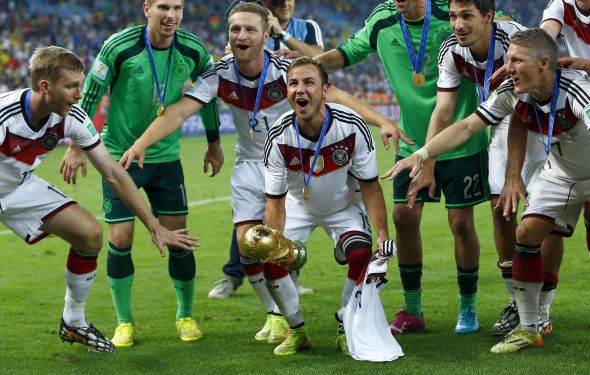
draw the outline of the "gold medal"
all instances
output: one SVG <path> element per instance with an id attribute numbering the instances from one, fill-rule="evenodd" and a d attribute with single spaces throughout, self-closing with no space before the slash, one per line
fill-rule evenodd
<path id="1" fill-rule="evenodd" d="M 157 117 L 162 116 L 162 115 L 164 112 L 165 108 L 164 104 L 160 104 L 158 107 L 157 112 Z"/>
<path id="2" fill-rule="evenodd" d="M 253 139 L 254 133 L 252 128 L 250 128 L 249 134 L 251 142 Z"/>
<path id="3" fill-rule="evenodd" d="M 420 87 L 424 85 L 425 83 L 425 78 L 424 74 L 420 73 L 414 73 L 412 77 L 412 81 L 415 86 Z"/>
<path id="4" fill-rule="evenodd" d="M 302 191 L 304 200 L 308 200 L 309 198 L 309 194 L 310 196 L 309 190 L 307 186 L 305 186 Z"/>

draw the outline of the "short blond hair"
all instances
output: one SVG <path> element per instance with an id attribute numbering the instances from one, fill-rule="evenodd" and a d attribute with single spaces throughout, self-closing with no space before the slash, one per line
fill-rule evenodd
<path id="1" fill-rule="evenodd" d="M 59 79 L 63 70 L 78 72 L 82 72 L 84 67 L 82 62 L 79 57 L 70 51 L 64 48 L 55 46 L 39 47 L 33 53 L 29 61 L 29 69 L 31 74 L 32 86 L 32 90 L 39 91 L 39 80 L 45 80 L 54 83 Z"/>
<path id="2" fill-rule="evenodd" d="M 310 57 L 306 56 L 302 56 L 293 60 L 289 66 L 287 70 L 287 77 L 289 77 L 290 72 L 295 68 L 307 65 L 311 65 L 315 66 L 318 70 L 322 81 L 322 85 L 327 85 L 329 82 L 328 75 L 324 67 L 321 62 Z"/>
<path id="3" fill-rule="evenodd" d="M 554 70 L 558 69 L 559 48 L 555 40 L 546 32 L 540 28 L 532 28 L 530 29 L 522 30 L 515 33 L 509 39 L 510 44 L 514 44 L 528 49 L 529 53 L 527 54 L 539 62 L 542 58 L 547 58 L 551 69 Z"/>

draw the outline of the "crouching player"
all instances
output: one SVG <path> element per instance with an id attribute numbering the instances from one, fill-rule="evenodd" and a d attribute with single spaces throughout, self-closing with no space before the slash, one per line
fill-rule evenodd
<path id="1" fill-rule="evenodd" d="M 142 221 L 152 236 L 152 240 L 163 256 L 166 244 L 192 251 L 197 246 L 196 238 L 186 235 L 184 229 L 172 232 L 162 227 L 149 211 L 128 174 L 108 153 L 88 116 L 75 104 L 81 97 L 81 90 L 84 79 L 83 64 L 77 56 L 63 48 L 53 46 L 36 49 L 30 60 L 32 88 L 0 94 L 0 221 L 29 244 L 36 243 L 49 234 L 54 234 L 71 244 L 66 267 L 66 286 L 65 305 L 60 325 L 59 336 L 64 341 L 81 343 L 93 351 L 112 352 L 114 348 L 110 340 L 86 321 L 84 307 L 96 273 L 98 254 L 102 246 L 102 227 L 93 216 L 56 188 L 36 176 L 33 171 L 57 145 L 61 139 L 70 138 L 72 142 L 84 150 L 93 164 L 110 186 Z"/>
<path id="2" fill-rule="evenodd" d="M 378 174 L 374 142 L 365 122 L 360 116 L 345 106 L 326 102 L 326 93 L 328 89 L 328 76 L 320 63 L 310 58 L 302 57 L 293 61 L 287 71 L 287 97 L 294 111 L 289 111 L 277 120 L 269 132 L 264 151 L 266 204 L 265 223 L 283 233 L 287 238 L 304 242 L 316 227 L 322 227 L 335 243 L 335 258 L 341 264 L 348 264 L 348 272 L 343 289 L 341 306 L 336 315 L 339 322 L 336 344 L 343 354 L 349 354 L 342 323 L 343 315 L 356 281 L 372 253 L 371 231 L 367 212 L 377 232 L 378 244 L 389 238 L 383 194 L 377 178 Z M 280 284 L 268 289 L 289 324 L 290 332 L 288 338 L 275 349 L 275 354 L 293 354 L 309 346 L 309 339 L 300 310 L 298 295 Z M 359 184 L 362 202 L 356 191 Z"/>

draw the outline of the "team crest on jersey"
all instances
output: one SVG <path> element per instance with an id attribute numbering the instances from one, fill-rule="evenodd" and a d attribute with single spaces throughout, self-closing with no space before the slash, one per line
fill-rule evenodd
<path id="1" fill-rule="evenodd" d="M 185 77 L 187 76 L 188 70 L 188 69 L 185 63 L 180 62 L 174 65 L 173 71 L 176 77 L 181 77 L 179 78 Z"/>
<path id="2" fill-rule="evenodd" d="M 283 98 L 283 94 L 281 90 L 280 89 L 275 87 L 270 87 L 267 92 L 268 98 L 274 102 L 278 102 L 279 101 Z"/>
<path id="3" fill-rule="evenodd" d="M 105 80 L 107 74 L 109 69 L 107 65 L 103 63 L 98 59 L 96 59 L 92 67 L 92 71 L 94 75 L 98 78 L 102 80 Z"/>
<path id="4" fill-rule="evenodd" d="M 103 202 L 103 211 L 105 214 L 109 214 L 112 210 L 112 205 L 109 199 L 105 199 Z"/>
<path id="5" fill-rule="evenodd" d="M 338 147 L 333 151 L 332 155 L 332 159 L 334 163 L 341 166 L 345 164 L 348 160 L 349 157 L 347 151 L 342 148 Z"/>
<path id="6" fill-rule="evenodd" d="M 57 135 L 50 133 L 46 133 L 41 139 L 41 143 L 44 148 L 48 150 L 52 150 L 56 147 L 59 142 L 59 139 Z"/>
<path id="7" fill-rule="evenodd" d="M 318 155 L 315 165 L 313 169 L 313 172 L 317 174 L 318 173 L 319 173 L 323 170 L 325 165 L 323 156 L 322 155 Z M 310 158 L 310 167 L 313 162 L 314 157 L 312 155 Z"/>

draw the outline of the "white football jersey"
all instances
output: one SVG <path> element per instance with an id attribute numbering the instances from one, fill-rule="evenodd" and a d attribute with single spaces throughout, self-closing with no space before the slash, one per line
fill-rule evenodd
<path id="1" fill-rule="evenodd" d="M 455 35 L 453 34 L 446 39 L 441 46 L 438 57 L 439 77 L 437 83 L 437 91 L 453 91 L 457 90 L 461 82 L 461 78 L 465 77 L 475 84 L 483 86 L 487 64 L 487 60 L 482 61 L 478 61 L 473 57 L 469 47 L 461 47 L 458 43 Z M 509 44 L 509 39 L 511 35 L 520 30 L 524 30 L 526 27 L 514 22 L 509 22 L 502 21 L 493 23 L 496 30 L 495 36 L 493 64 L 492 73 L 503 66 L 508 60 L 506 56 Z M 500 82 L 490 86 L 490 92 L 496 89 Z"/>
<path id="2" fill-rule="evenodd" d="M 291 111 L 282 116 L 271 128 L 264 150 L 265 176 L 265 191 L 267 196 L 276 197 L 285 196 L 288 192 L 291 198 L 299 202 L 302 208 L 317 215 L 327 215 L 341 210 L 348 206 L 354 198 L 357 180 L 368 181 L 376 181 L 378 174 L 374 141 L 365 121 L 356 113 L 347 107 L 329 102 L 326 109 L 330 116 L 328 125 L 308 187 L 310 194 L 308 201 L 303 199 L 304 173 L 307 178 L 319 139 L 312 139 L 303 135 L 297 135 L 294 124 L 295 114 Z M 298 146 L 298 137 L 301 147 L 301 156 Z"/>
<path id="3" fill-rule="evenodd" d="M 74 144 L 85 150 L 89 150 L 100 144 L 100 137 L 86 113 L 79 106 L 74 105 L 69 114 L 64 118 L 54 113 L 50 114 L 44 126 L 38 130 L 33 130 L 25 113 L 25 97 L 29 88 L 0 94 L 0 198 L 13 192 L 21 185 L 27 181 L 31 174 L 37 167 L 58 144 L 63 138 L 70 138 Z"/>
<path id="4" fill-rule="evenodd" d="M 558 70 L 559 78 L 559 92 L 556 107 L 556 112 L 551 143 L 550 163 L 545 165 L 545 170 L 549 173 L 564 179 L 584 180 L 590 178 L 590 164 L 587 159 L 590 152 L 590 79 L 581 72 L 570 70 Z M 485 123 L 496 126 L 507 115 L 516 114 L 526 126 L 530 132 L 529 136 L 541 137 L 546 145 L 548 129 L 550 106 L 550 101 L 546 103 L 537 103 L 530 94 L 515 94 L 512 79 L 508 79 L 502 83 L 486 102 L 481 104 L 475 112 Z M 541 124 L 542 135 L 535 114 L 535 107 Z"/>
<path id="5" fill-rule="evenodd" d="M 219 61 L 199 78 L 195 84 L 185 95 L 203 104 L 207 104 L 216 97 L 221 98 L 231 109 L 237 132 L 236 161 L 262 161 L 264 144 L 270 127 L 281 115 L 292 109 L 287 99 L 286 72 L 291 60 L 277 57 L 267 51 L 264 51 L 269 57 L 269 67 L 265 79 L 260 103 L 253 130 L 253 140 L 250 139 L 250 133 L 249 122 L 252 117 L 258 89 L 260 82 L 260 77 L 240 77 L 241 89 L 234 70 L 234 55 L 227 55 Z"/>
<path id="6" fill-rule="evenodd" d="M 551 0 L 547 6 L 543 13 L 543 17 L 541 24 L 547 20 L 553 20 L 559 22 L 562 26 L 561 33 L 565 40 L 570 55 L 574 57 L 582 57 L 590 60 L 590 15 L 585 15 L 577 8 L 575 0 Z"/>

